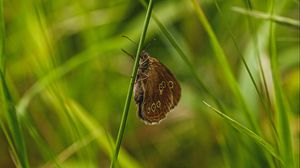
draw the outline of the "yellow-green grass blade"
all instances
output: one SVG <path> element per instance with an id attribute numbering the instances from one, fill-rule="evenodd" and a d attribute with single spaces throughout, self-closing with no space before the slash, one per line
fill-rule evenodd
<path id="1" fill-rule="evenodd" d="M 195 68 L 191 62 L 188 58 L 186 54 L 180 46 L 176 39 L 162 22 L 155 13 L 152 13 L 152 17 L 155 22 L 161 31 L 165 36 L 169 42 L 173 47 L 184 62 L 187 66 L 188 67 L 190 72 L 197 83 L 203 91 L 211 97 L 218 106 L 218 107 L 223 109 L 221 103 L 213 94 L 207 87 L 201 79 L 197 73 Z M 146 8 L 147 6 L 146 2 L 144 0 L 140 0 L 141 4 Z"/>
<path id="2" fill-rule="evenodd" d="M 228 85 L 233 93 L 238 103 L 241 107 L 243 109 L 242 112 L 244 113 L 247 120 L 250 125 L 251 128 L 256 132 L 260 132 L 260 130 L 258 126 L 256 120 L 255 122 L 254 117 L 246 103 L 242 95 L 239 87 L 228 62 L 225 54 L 221 46 L 206 17 L 200 6 L 197 1 L 198 0 L 191 0 L 196 12 L 198 18 L 201 23 L 209 36 L 213 51 L 215 52 L 215 55 L 219 63 L 220 68 L 223 70 L 224 75 L 225 75 L 227 80 L 226 81 Z"/>
<path id="3" fill-rule="evenodd" d="M 3 107 L 1 111 L 5 113 L 6 114 L 1 114 L 4 118 L 0 117 L 2 118 L 1 125 L 3 125 L 3 123 L 2 122 L 6 121 L 8 125 L 9 131 L 8 133 L 11 139 L 7 139 L 12 146 L 11 147 L 14 152 L 16 161 L 19 165 L 15 165 L 22 167 L 27 168 L 29 167 L 29 163 L 23 134 L 22 129 L 20 122 L 20 118 L 17 117 L 17 115 L 14 103 L 7 85 L 3 74 L 1 70 L 0 72 L 1 90 L 1 98 L 3 101 Z M 3 131 L 6 132 L 6 130 Z M 4 128 L 3 126 L 1 127 Z"/>
<path id="4" fill-rule="evenodd" d="M 65 104 L 66 103 L 69 110 L 76 116 L 78 120 L 80 120 L 83 125 L 89 130 L 91 134 L 96 137 L 96 140 L 103 151 L 110 157 L 112 157 L 113 152 L 111 146 L 111 136 L 107 135 L 105 129 L 100 125 L 98 121 L 96 121 L 93 117 L 89 115 L 89 113 L 82 108 L 79 104 L 74 101 L 70 99 L 71 100 L 66 100 Z M 130 168 L 137 168 L 141 167 L 138 163 L 123 150 L 121 148 L 120 152 L 120 156 L 118 160 L 120 165 L 120 166 Z"/>
<path id="5" fill-rule="evenodd" d="M 4 72 L 4 54 L 5 38 L 5 30 L 4 19 L 3 12 L 4 14 L 3 7 L 3 0 L 0 0 L 0 71 Z"/>
<path id="6" fill-rule="evenodd" d="M 296 20 L 291 18 L 280 16 L 275 15 L 271 15 L 267 13 L 259 11 L 253 10 L 247 10 L 243 8 L 237 7 L 232 7 L 232 10 L 236 12 L 241 14 L 251 16 L 260 19 L 269 20 L 271 21 L 279 24 L 288 26 L 293 28 L 298 29 L 300 28 L 300 24 L 299 20 Z"/>
<path id="7" fill-rule="evenodd" d="M 269 41 L 270 39 L 269 47 L 271 63 L 272 74 L 274 87 L 275 98 L 274 102 L 276 115 L 277 119 L 277 128 L 279 135 L 279 147 L 281 156 L 286 167 L 290 168 L 294 167 L 294 159 L 290 128 L 289 123 L 289 116 L 288 116 L 291 111 L 285 95 L 282 89 L 281 78 L 280 79 L 281 74 L 280 73 L 278 63 L 278 58 L 276 50 L 276 38 L 275 34 L 276 30 L 276 26 L 271 19 L 270 28 L 270 36 Z M 271 2 L 271 10 L 270 14 L 272 18 L 275 12 L 275 1 L 273 0 Z"/>
<path id="8" fill-rule="evenodd" d="M 244 134 L 250 138 L 255 142 L 258 144 L 271 155 L 278 160 L 283 164 L 282 158 L 280 156 L 276 151 L 273 146 L 266 141 L 251 130 L 246 127 L 237 121 L 231 118 L 225 114 L 213 107 L 207 103 L 203 101 L 203 103 L 213 110 L 215 112 L 220 116 L 222 117 L 222 119 L 233 127 L 238 131 L 243 134 Z"/>
<path id="9" fill-rule="evenodd" d="M 21 167 L 25 168 L 29 167 L 29 163 L 27 154 L 26 147 L 21 125 L 20 120 L 17 116 L 14 102 L 9 90 L 7 83 L 5 79 L 5 50 L 4 52 L 5 46 L 5 23 L 3 13 L 4 15 L 3 6 L 3 0 L 0 0 L 0 86 L 0 90 L 1 98 L 0 98 L 2 106 L 0 106 L 0 117 L 1 127 L 5 135 L 12 152 L 14 156 L 16 167 Z M 6 128 L 5 123 L 8 125 L 8 129 Z"/>

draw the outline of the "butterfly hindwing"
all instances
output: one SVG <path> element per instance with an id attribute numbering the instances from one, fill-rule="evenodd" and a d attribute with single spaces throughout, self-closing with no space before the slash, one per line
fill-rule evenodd
<path id="1" fill-rule="evenodd" d="M 178 104 L 181 94 L 181 89 L 179 84 L 175 78 L 169 70 L 155 58 L 149 57 L 149 65 L 147 73 L 147 77 L 143 80 L 142 79 L 140 84 L 144 92 L 142 96 L 143 100 L 139 107 L 139 115 L 142 120 L 149 124 L 155 124 L 164 118 L 165 118 L 167 113 L 171 110 Z"/>

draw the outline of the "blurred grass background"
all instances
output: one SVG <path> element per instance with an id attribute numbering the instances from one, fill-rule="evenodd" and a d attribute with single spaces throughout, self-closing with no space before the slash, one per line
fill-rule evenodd
<path id="1" fill-rule="evenodd" d="M 298 0 L 272 1 L 236 1 L 206 0 L 202 1 L 172 0 L 154 1 L 153 18 L 149 24 L 146 43 L 156 38 L 147 51 L 170 68 L 178 79 L 182 87 L 182 97 L 180 103 L 161 124 L 153 126 L 144 125 L 137 117 L 135 105 L 132 101 L 118 163 L 119 167 L 179 167 L 299 167 L 299 139 L 300 135 L 299 120 L 299 4 Z M 0 21 L 1 25 L 0 44 L 1 95 L 0 104 L 1 129 L 0 134 L 0 167 L 108 167 L 111 159 L 122 113 L 133 64 L 132 59 L 121 51 L 122 48 L 131 53 L 136 53 L 136 45 L 121 36 L 126 35 L 138 42 L 141 32 L 146 10 L 140 1 L 122 0 L 51 1 L 43 0 L 0 0 Z M 218 117 L 214 111 L 206 106 L 202 101 L 206 102 L 253 132 L 245 132 L 239 127 L 232 128 L 235 123 L 223 117 Z M 274 17 L 269 19 L 241 13 L 233 7 L 240 9 L 262 13 Z M 200 10 L 202 10 L 208 22 L 207 26 Z M 261 143 L 260 138 L 269 145 Z M 248 72 L 242 59 L 248 67 Z"/>

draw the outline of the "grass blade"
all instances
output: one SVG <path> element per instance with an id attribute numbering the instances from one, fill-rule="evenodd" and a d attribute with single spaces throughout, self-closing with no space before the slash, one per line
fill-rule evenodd
<path id="1" fill-rule="evenodd" d="M 6 112 L 8 125 L 10 131 L 11 139 L 12 139 L 13 151 L 15 150 L 16 158 L 19 163 L 21 167 L 25 168 L 29 167 L 28 159 L 26 151 L 25 143 L 19 120 L 17 116 L 15 107 L 7 86 L 5 80 L 3 73 L 0 70 L 1 90 L 2 94 L 1 95 L 3 102 L 4 106 L 3 111 Z"/>
<path id="2" fill-rule="evenodd" d="M 119 129 L 117 138 L 116 145 L 112 161 L 110 167 L 113 168 L 114 168 L 115 164 L 116 160 L 117 162 L 118 155 L 120 148 L 123 136 L 125 130 L 126 122 L 129 110 L 131 98 L 132 96 L 134 83 L 137 73 L 139 63 L 140 55 L 140 51 L 141 53 L 143 43 L 146 36 L 146 34 L 150 19 L 153 6 L 153 1 L 151 0 L 149 2 L 145 20 L 144 23 L 143 29 L 138 46 L 138 47 L 135 58 L 136 58 L 135 61 L 131 78 L 129 86 L 128 93 L 126 99 L 123 113 Z"/>
<path id="3" fill-rule="evenodd" d="M 19 119 L 18 119 L 14 103 L 7 86 L 4 76 L 5 69 L 4 65 L 5 61 L 5 54 L 4 50 L 5 40 L 5 34 L 4 23 L 5 25 L 4 19 L 3 12 L 4 14 L 3 7 L 3 0 L 0 0 L 0 83 L 0 89 L 1 97 L 3 105 L 3 114 L 1 114 L 1 127 L 3 130 L 8 142 L 10 145 L 13 154 L 14 154 L 16 162 L 16 166 L 19 166 L 25 168 L 29 167 L 28 159 L 26 151 L 24 139 L 21 128 Z M 5 127 L 3 122 L 6 118 L 10 133 Z M 2 121 L 2 117 L 4 117 L 3 119 Z"/>
<path id="4" fill-rule="evenodd" d="M 279 136 L 279 141 L 280 145 L 279 146 L 281 155 L 283 158 L 284 164 L 288 167 L 294 167 L 293 150 L 289 122 L 288 113 L 290 110 L 289 106 L 287 102 L 281 86 L 280 72 L 279 70 L 277 53 L 276 52 L 276 40 L 275 35 L 276 29 L 275 25 L 271 19 L 270 28 L 270 46 L 269 51 L 270 49 L 271 64 L 272 74 L 274 86 L 275 100 L 275 111 L 277 115 L 277 128 Z M 273 16 L 274 12 L 274 10 L 275 0 L 271 1 L 271 16 Z"/>
<path id="5" fill-rule="evenodd" d="M 204 104 L 210 108 L 219 115 L 228 123 L 238 131 L 246 135 L 252 139 L 253 141 L 257 143 L 270 154 L 273 156 L 282 163 L 283 163 L 281 158 L 276 152 L 272 145 L 271 145 L 262 138 L 246 127 L 235 120 L 226 115 L 213 107 L 207 103 L 203 101 Z"/>
<path id="6" fill-rule="evenodd" d="M 4 19 L 3 12 L 4 14 L 3 7 L 3 0 L 0 0 L 0 69 L 3 73 L 4 71 L 4 52 L 5 36 L 5 32 Z"/>
<path id="7" fill-rule="evenodd" d="M 251 114 L 249 109 L 247 106 L 243 97 L 232 72 L 230 68 L 230 66 L 226 58 L 226 56 L 221 46 L 206 17 L 203 11 L 200 6 L 197 2 L 196 0 L 191 0 L 196 11 L 199 20 L 202 24 L 208 35 L 209 36 L 212 47 L 215 53 L 215 55 L 227 79 L 228 85 L 231 89 L 240 105 L 242 107 L 246 117 L 252 129 L 256 132 L 260 132 L 257 124 L 254 119 L 252 114 Z"/>
<path id="8" fill-rule="evenodd" d="M 189 70 L 196 81 L 203 91 L 211 97 L 218 106 L 219 108 L 223 109 L 223 108 L 220 102 L 206 86 L 197 73 L 196 70 L 190 61 L 189 61 L 187 56 L 181 48 L 179 44 L 174 37 L 163 23 L 159 20 L 157 16 L 153 13 L 152 16 L 153 19 L 157 25 L 163 33 L 169 42 L 174 48 L 189 69 Z M 146 4 L 145 0 L 140 0 L 141 4 L 146 8 L 147 8 L 147 4 Z"/>
<path id="9" fill-rule="evenodd" d="M 232 10 L 238 13 L 254 17 L 259 19 L 263 19 L 273 21 L 276 23 L 288 26 L 294 28 L 299 29 L 300 27 L 300 22 L 297 20 L 296 20 L 289 18 L 280 16 L 270 15 L 259 11 L 255 11 L 251 10 L 251 11 L 238 7 L 232 7 Z"/>
<path id="10" fill-rule="evenodd" d="M 76 102 L 71 99 L 70 99 L 66 101 L 67 107 L 76 117 L 86 127 L 89 132 L 95 136 L 98 143 L 101 148 L 101 149 L 105 151 L 109 157 L 111 157 L 113 152 L 111 148 L 111 147 L 115 144 L 111 145 L 111 136 L 108 135 L 104 129 L 99 123 L 99 122 L 95 120 L 92 116 L 90 116 L 88 112 Z M 141 166 L 127 153 L 121 148 L 120 151 L 120 159 L 118 159 L 121 167 L 140 168 Z"/>
<path id="11" fill-rule="evenodd" d="M 96 58 L 97 57 L 99 52 L 103 53 L 103 55 L 107 52 L 112 50 L 114 48 L 111 44 L 115 42 L 114 40 L 111 42 L 109 42 L 96 44 L 85 51 L 76 55 L 64 64 L 54 69 L 36 82 L 32 87 L 27 90 L 20 100 L 17 106 L 17 111 L 18 115 L 23 115 L 24 112 L 25 114 L 26 109 L 32 98 L 42 91 L 44 89 L 50 84 L 56 80 L 67 74 L 69 72 L 77 67 L 82 64 Z"/>

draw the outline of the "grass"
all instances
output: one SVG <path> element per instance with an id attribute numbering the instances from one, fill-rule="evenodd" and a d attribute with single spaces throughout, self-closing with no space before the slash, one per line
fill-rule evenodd
<path id="1" fill-rule="evenodd" d="M 278 117 L 277 118 L 277 128 L 279 135 L 279 149 L 285 165 L 287 167 L 294 167 L 293 150 L 291 137 L 290 130 L 288 115 L 289 107 L 288 103 L 286 103 L 285 95 L 284 94 L 281 87 L 281 82 L 277 58 L 276 45 L 276 39 L 275 34 L 276 26 L 271 20 L 270 27 L 270 41 L 269 43 L 271 64 L 272 72 L 272 76 L 274 81 L 275 105 L 275 111 Z M 275 1 L 272 1 L 271 6 L 271 18 L 274 14 L 275 10 L 274 4 L 275 6 Z"/>
<path id="2" fill-rule="evenodd" d="M 270 20 L 279 24 L 290 26 L 296 28 L 300 28 L 300 22 L 296 20 L 293 19 L 280 16 L 269 15 L 262 12 L 256 11 L 248 11 L 244 9 L 237 7 L 233 7 L 232 10 L 239 13 L 246 15 L 252 16 L 259 19 L 263 19 Z"/>
<path id="3" fill-rule="evenodd" d="M 3 12 L 3 1 L 0 1 L 0 78 L 1 84 L 0 82 L 1 87 L 0 88 L 1 93 L 2 111 L 5 113 L 1 113 L 1 128 L 3 131 L 10 147 L 12 152 L 12 156 L 14 159 L 15 165 L 26 168 L 29 167 L 27 152 L 25 144 L 24 135 L 21 128 L 20 119 L 17 115 L 14 102 L 7 85 L 5 78 L 5 62 L 6 58 L 5 47 L 5 29 Z M 6 121 L 7 125 L 4 124 Z"/>
<path id="4" fill-rule="evenodd" d="M 21 130 L 20 120 L 17 116 L 17 115 L 13 101 L 8 89 L 4 76 L 2 72 L 0 72 L 1 86 L 1 91 L 2 93 L 1 98 L 3 103 L 4 101 L 4 109 L 2 109 L 6 112 L 2 117 L 1 126 L 2 130 L 4 130 L 6 137 L 10 145 L 15 160 L 15 164 L 19 166 L 19 167 L 23 167 L 25 168 L 29 167 L 28 158 L 25 145 L 23 132 Z M 7 122 L 7 128 L 3 123 L 3 122 Z"/>
<path id="5" fill-rule="evenodd" d="M 1 37 L 0 40 L 0 55 L 1 53 L 0 57 L 1 61 L 0 59 L 1 70 L 3 73 L 4 67 L 4 61 L 5 63 L 4 57 L 4 53 L 5 37 L 4 39 L 5 31 L 4 19 L 3 12 L 4 14 L 3 9 L 3 1 L 1 0 L 0 3 L 0 20 L 1 22 L 0 27 L 0 31 L 2 39 Z"/>
<path id="6" fill-rule="evenodd" d="M 241 101 L 237 104 L 240 104 L 251 127 L 255 132 L 260 132 L 256 122 L 251 114 L 250 115 L 249 107 L 247 107 L 246 103 L 243 98 L 241 92 L 230 68 L 230 66 L 227 60 L 226 61 L 226 56 L 221 46 L 218 41 L 218 40 L 211 27 L 207 19 L 204 14 L 202 9 L 198 4 L 196 0 L 192 0 L 193 5 L 195 9 L 200 22 L 201 22 L 208 35 L 210 39 L 210 41 L 216 57 L 219 62 L 220 66 L 224 72 L 225 77 L 226 76 L 228 84 L 235 96 L 236 96 L 238 101 Z"/>
<path id="7" fill-rule="evenodd" d="M 154 1 L 150 0 L 149 3 L 146 15 L 142 33 L 139 41 L 137 51 L 136 53 L 134 65 L 130 81 L 130 83 L 127 96 L 126 99 L 122 117 L 120 125 L 114 153 L 112 161 L 110 167 L 113 168 L 114 168 L 117 160 L 121 144 L 125 129 L 126 123 L 130 105 L 130 103 L 133 92 L 134 83 L 136 78 L 139 66 L 140 54 L 142 50 L 142 48 L 146 35 L 147 30 L 151 16 L 151 14 L 153 6 L 153 2 Z"/>
<path id="8" fill-rule="evenodd" d="M 214 111 L 219 115 L 227 122 L 233 127 L 239 131 L 240 132 L 247 135 L 249 137 L 254 141 L 262 146 L 262 148 L 263 148 L 272 155 L 283 164 L 283 162 L 280 156 L 276 152 L 275 148 L 267 142 L 262 138 L 249 129 L 233 119 L 216 109 L 214 108 L 210 105 L 203 101 L 203 103 L 213 110 Z"/>
<path id="9" fill-rule="evenodd" d="M 182 0 L 148 1 L 76 1 L 6 1 L 0 0 L 0 72 L 1 77 L 0 102 L 0 142 L 1 150 L 0 167 L 89 167 L 128 167 L 132 168 L 147 167 L 234 167 L 299 167 L 299 62 L 299 10 L 295 1 L 186 1 Z M 145 41 L 154 37 L 158 39 L 147 49 L 150 54 L 158 59 L 169 68 L 180 82 L 182 90 L 182 97 L 178 106 L 159 126 L 148 126 L 139 121 L 131 96 L 139 60 L 139 54 Z M 134 63 L 129 57 L 122 53 L 121 48 L 136 55 Z M 122 37 L 122 34 L 138 41 L 138 48 Z"/>

